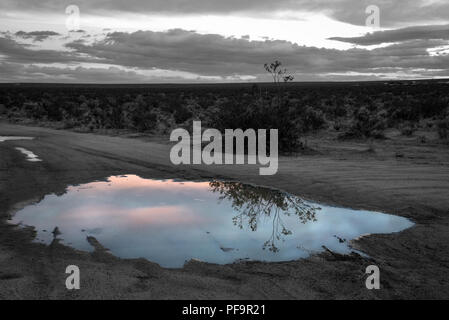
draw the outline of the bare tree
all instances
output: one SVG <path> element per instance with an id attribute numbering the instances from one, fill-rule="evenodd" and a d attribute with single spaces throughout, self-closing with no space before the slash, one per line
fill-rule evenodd
<path id="1" fill-rule="evenodd" d="M 292 75 L 288 74 L 288 72 L 286 68 L 281 68 L 282 64 L 280 61 L 277 60 L 272 63 L 268 64 L 264 64 L 264 67 L 267 72 L 270 73 L 273 78 L 273 80 L 276 85 L 280 85 L 281 83 L 282 82 L 287 83 L 285 82 L 293 81 L 294 77 Z"/>
<path id="2" fill-rule="evenodd" d="M 282 68 L 282 64 L 280 61 L 276 60 L 274 62 L 270 63 L 265 63 L 264 66 L 265 70 L 272 76 L 274 84 L 275 84 L 278 91 L 278 102 L 280 105 L 281 99 L 281 87 L 282 83 L 285 83 L 290 82 L 294 80 L 294 76 L 288 73 L 287 69 L 286 68 Z"/>

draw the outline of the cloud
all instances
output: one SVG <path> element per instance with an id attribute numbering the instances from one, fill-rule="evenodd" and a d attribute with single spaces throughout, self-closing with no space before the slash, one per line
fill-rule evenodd
<path id="1" fill-rule="evenodd" d="M 380 8 L 381 26 L 387 27 L 405 23 L 417 25 L 419 21 L 425 23 L 447 21 L 449 14 L 449 2 L 445 0 L 335 0 L 244 0 L 153 0 L 79 0 L 75 2 L 80 8 L 81 13 L 93 13 L 106 15 L 111 12 L 149 14 L 163 14 L 170 15 L 177 14 L 181 15 L 188 14 L 230 14 L 243 13 L 253 15 L 268 15 L 274 12 L 285 11 L 304 11 L 316 13 L 323 13 L 338 20 L 364 26 L 366 17 L 365 8 L 370 5 L 376 5 Z M 64 14 L 67 6 L 73 4 L 73 0 L 2 0 L 1 8 L 5 10 L 30 11 L 40 11 Z"/>
<path id="2" fill-rule="evenodd" d="M 8 62 L 31 63 L 64 63 L 95 62 L 101 62 L 96 59 L 89 57 L 84 57 L 74 52 L 68 52 L 55 50 L 41 49 L 33 47 L 32 45 L 19 43 L 10 36 L 9 35 L 0 36 L 0 56 L 4 56 Z"/>
<path id="3" fill-rule="evenodd" d="M 77 40 L 67 43 L 65 51 L 39 49 L 31 45 L 19 43 L 10 36 L 0 37 L 0 62 L 23 66 L 19 75 L 4 65 L 4 78 L 34 78 L 38 81 L 53 77 L 62 81 L 79 82 L 85 81 L 114 82 L 137 82 L 141 81 L 162 82 L 203 81 L 242 81 L 249 80 L 270 81 L 262 65 L 278 58 L 298 80 L 336 80 L 345 78 L 374 79 L 397 76 L 407 78 L 429 76 L 449 76 L 449 54 L 432 55 L 428 52 L 432 49 L 447 46 L 448 42 L 443 34 L 435 36 L 429 30 L 445 30 L 438 26 L 412 28 L 408 30 L 398 30 L 394 33 L 375 33 L 369 36 L 369 41 L 359 39 L 345 40 L 362 44 L 382 43 L 386 41 L 394 41 L 389 45 L 370 50 L 361 47 L 343 50 L 302 46 L 285 40 L 271 40 L 251 41 L 247 38 L 226 37 L 215 34 L 204 34 L 178 29 L 161 32 L 148 31 L 126 32 L 113 32 L 92 41 Z M 101 63 L 101 67 L 91 67 Z M 61 64 L 57 68 L 53 64 Z"/>
<path id="4" fill-rule="evenodd" d="M 212 34 L 203 35 L 190 31 L 175 29 L 164 32 L 140 31 L 131 33 L 117 32 L 111 33 L 103 40 L 90 44 L 70 42 L 67 47 L 77 52 L 101 59 L 107 63 L 147 69 L 155 68 L 172 69 L 199 73 L 205 75 L 228 75 L 260 71 L 260 66 L 274 56 L 285 55 L 292 51 L 297 46 L 285 41 L 250 41 L 246 39 L 227 38 L 220 35 Z"/>
<path id="5" fill-rule="evenodd" d="M 343 37 L 333 37 L 328 40 L 340 41 L 364 46 L 388 43 L 401 42 L 413 40 L 449 40 L 449 25 L 430 25 L 426 26 L 418 26 L 391 30 L 381 31 L 370 33 L 360 37 L 351 37 L 347 38 Z"/>
<path id="6" fill-rule="evenodd" d="M 226 76 L 238 74 L 252 75 L 263 73 L 262 67 L 264 63 L 279 59 L 295 73 L 317 73 L 351 71 L 362 69 L 393 67 L 414 69 L 425 67 L 443 69 L 447 69 L 447 56 L 431 57 L 427 50 L 434 47 L 444 45 L 447 41 L 427 39 L 407 41 L 385 47 L 372 50 L 358 49 L 340 50 L 301 46 L 287 41 L 277 40 L 251 41 L 243 38 L 237 39 L 214 34 L 203 35 L 190 31 L 175 29 L 164 32 L 140 31 L 131 33 L 117 32 L 108 34 L 105 39 L 90 44 L 80 43 L 69 43 L 68 47 L 79 53 L 94 57 L 110 64 L 147 69 L 156 68 L 173 69 L 205 75 L 217 75 Z"/>
<path id="7" fill-rule="evenodd" d="M 297 72 L 315 72 L 339 68 L 339 64 L 335 64 L 336 60 L 345 60 L 346 53 L 336 50 L 302 46 L 288 41 L 278 40 L 250 41 L 246 38 L 225 37 L 217 34 L 201 34 L 180 29 L 175 29 L 164 32 L 140 31 L 131 33 L 119 32 L 110 33 L 102 40 L 90 44 L 79 42 L 67 43 L 67 47 L 80 54 L 96 58 L 110 64 L 146 69 L 156 68 L 176 70 L 195 73 L 207 76 L 226 76 L 259 74 L 264 72 L 262 65 L 275 59 L 280 59 Z M 354 55 L 362 51 L 354 51 Z"/>
<path id="8" fill-rule="evenodd" d="M 148 78 L 134 71 L 123 70 L 117 67 L 101 68 L 92 68 L 80 67 L 70 68 L 66 67 L 64 68 L 47 66 L 29 65 L 25 65 L 14 63 L 0 63 L 0 72 L 5 75 L 1 82 L 43 82 L 52 83 L 59 82 L 82 83 L 136 83 L 149 80 Z"/>
<path id="9" fill-rule="evenodd" d="M 26 39 L 33 39 L 33 41 L 42 41 L 52 36 L 59 36 L 60 34 L 56 32 L 52 31 L 35 31 L 29 32 L 19 31 L 14 34 L 18 37 L 20 37 Z"/>

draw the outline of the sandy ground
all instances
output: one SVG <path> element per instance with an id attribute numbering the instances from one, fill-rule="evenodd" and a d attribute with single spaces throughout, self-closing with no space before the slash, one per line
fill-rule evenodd
<path id="1" fill-rule="evenodd" d="M 0 299 L 115 299 L 120 298 L 137 299 L 348 299 L 449 298 L 449 149 L 447 145 L 432 143 L 419 144 L 415 139 L 395 139 L 376 143 L 374 152 L 368 151 L 366 143 L 344 142 L 322 139 L 309 142 L 318 150 L 312 155 L 280 158 L 279 173 L 274 176 L 259 176 L 257 166 L 172 166 L 168 160 L 170 145 L 136 139 L 87 134 L 0 123 L 0 135 L 34 136 L 36 140 L 0 142 Z M 125 260 L 114 257 L 98 248 L 93 253 L 79 252 L 55 242 L 48 246 L 31 242 L 35 234 L 31 228 L 21 229 L 6 223 L 7 218 L 17 209 L 50 193 L 63 194 L 67 185 L 89 182 L 117 174 L 136 174 L 146 178 L 177 178 L 196 179 L 215 178 L 234 179 L 279 188 L 301 196 L 328 204 L 388 212 L 409 218 L 416 223 L 414 227 L 399 233 L 384 235 L 372 235 L 353 242 L 354 247 L 368 254 L 372 258 L 363 258 L 357 255 L 343 256 L 324 253 L 302 260 L 278 263 L 244 262 L 221 266 L 194 261 L 190 262 L 180 269 L 165 269 L 144 259 Z M 65 267 L 71 263 L 81 268 L 81 289 L 69 291 L 65 287 Z M 378 265 L 381 272 L 381 290 L 367 290 L 365 286 L 365 268 L 372 264 Z M 14 147 L 23 147 L 37 154 L 43 162 L 28 162 Z"/>

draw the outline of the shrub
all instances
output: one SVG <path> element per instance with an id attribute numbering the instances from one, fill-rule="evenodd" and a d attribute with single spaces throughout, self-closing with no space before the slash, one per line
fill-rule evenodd
<path id="1" fill-rule="evenodd" d="M 416 131 L 416 127 L 412 124 L 409 123 L 405 125 L 401 128 L 401 134 L 405 136 L 412 136 L 415 131 Z"/>
<path id="2" fill-rule="evenodd" d="M 176 123 L 182 123 L 184 122 L 193 116 L 193 114 L 188 108 L 183 105 L 181 105 L 175 110 L 174 115 L 173 114 Z"/>
<path id="3" fill-rule="evenodd" d="M 306 133 L 310 131 L 321 129 L 325 124 L 326 122 L 323 112 L 320 110 L 314 109 L 313 107 L 307 106 L 303 112 L 301 112 L 302 127 L 303 132 Z"/>
<path id="4" fill-rule="evenodd" d="M 281 152 L 291 152 L 295 151 L 302 145 L 300 139 L 302 131 L 301 126 L 301 121 L 295 117 L 294 109 L 289 108 L 288 101 L 284 101 L 282 106 L 278 107 L 277 103 L 272 101 L 259 99 L 255 101 L 247 101 L 243 102 L 235 100 L 233 101 L 227 100 L 223 101 L 220 105 L 215 107 L 209 115 L 210 120 L 207 124 L 223 132 L 226 129 L 235 129 L 239 128 L 243 130 L 250 129 L 268 129 L 278 129 L 278 147 Z"/>
<path id="5" fill-rule="evenodd" d="M 63 122 L 63 129 L 71 129 L 75 128 L 78 124 L 75 120 L 71 119 L 64 119 Z"/>
<path id="6" fill-rule="evenodd" d="M 438 120 L 437 126 L 438 130 L 438 134 L 441 140 L 442 139 L 448 139 L 449 125 L 449 117 L 446 117 L 446 118 L 439 121 Z"/>
<path id="7" fill-rule="evenodd" d="M 45 112 L 45 111 L 41 105 L 41 104 L 34 102 L 25 102 L 22 106 L 22 110 L 24 111 L 25 115 L 27 118 L 36 119 L 42 118 Z"/>
<path id="8" fill-rule="evenodd" d="M 384 138 L 384 133 L 383 133 L 386 128 L 386 121 L 384 112 L 373 113 L 369 111 L 366 107 L 362 107 L 357 111 L 355 113 L 352 122 L 349 127 L 348 131 L 344 133 L 341 137 L 344 138 L 359 138 L 363 137 L 368 138 Z"/>
<path id="9" fill-rule="evenodd" d="M 149 131 L 154 129 L 157 123 L 157 114 L 153 112 L 150 110 L 146 110 L 138 113 L 133 114 L 132 117 L 132 121 L 135 129 L 141 132 L 145 131 Z"/>
<path id="10" fill-rule="evenodd" d="M 339 121 L 335 121 L 333 125 L 333 129 L 336 131 L 340 131 L 342 127 L 342 123 Z"/>

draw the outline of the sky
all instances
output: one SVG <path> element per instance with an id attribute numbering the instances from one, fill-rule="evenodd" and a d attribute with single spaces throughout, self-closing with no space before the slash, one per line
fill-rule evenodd
<path id="1" fill-rule="evenodd" d="M 68 0 L 1 0 L 0 5 L 0 82 L 115 83 L 175 83 L 246 82 L 269 81 L 270 77 L 264 69 L 263 64 L 279 60 L 296 81 L 347 81 L 445 78 L 449 77 L 449 1 L 445 0 L 247 0 Z"/>

